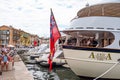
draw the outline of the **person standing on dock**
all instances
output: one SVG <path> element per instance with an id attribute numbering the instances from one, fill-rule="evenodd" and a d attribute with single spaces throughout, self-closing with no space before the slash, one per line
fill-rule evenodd
<path id="1" fill-rule="evenodd" d="M 8 70 L 9 58 L 9 56 L 7 54 L 7 50 L 6 49 L 2 49 L 2 57 L 1 66 L 1 70 L 3 70 L 4 66 L 6 66 L 6 70 Z"/>
<path id="2" fill-rule="evenodd" d="M 0 45 L 0 64 L 1 66 L 2 56 L 2 49 Z M 2 70 L 0 70 L 0 75 L 2 75 Z"/>

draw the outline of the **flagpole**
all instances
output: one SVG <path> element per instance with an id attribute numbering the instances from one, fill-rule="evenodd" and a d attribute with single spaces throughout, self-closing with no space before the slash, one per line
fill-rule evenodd
<path id="1" fill-rule="evenodd" d="M 49 68 L 50 73 L 51 72 L 53 67 L 52 64 L 53 59 L 55 52 L 55 45 L 56 41 L 60 38 L 61 35 L 58 29 L 57 23 L 56 23 L 54 15 L 52 11 L 52 8 L 50 8 L 51 13 L 50 18 L 50 53 L 48 58 Z"/>
<path id="2" fill-rule="evenodd" d="M 52 46 L 51 41 L 51 37 L 50 39 L 50 52 L 48 62 L 49 60 L 49 70 L 51 73 L 52 69 L 52 53 L 53 55 L 51 48 L 51 44 Z M 52 33 L 51 32 L 51 18 L 52 16 L 51 15 L 53 14 L 52 9 L 51 7 L 50 10 L 51 13 L 50 18 L 50 38 Z M 55 15 L 53 15 L 53 16 L 54 16 Z"/>

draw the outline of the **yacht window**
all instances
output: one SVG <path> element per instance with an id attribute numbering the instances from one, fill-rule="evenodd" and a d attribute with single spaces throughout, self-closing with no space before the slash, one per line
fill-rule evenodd
<path id="1" fill-rule="evenodd" d="M 83 29 L 83 27 L 76 27 L 76 29 Z"/>
<path id="2" fill-rule="evenodd" d="M 88 31 L 85 30 L 83 31 L 79 31 L 79 34 L 76 35 L 77 32 L 71 32 L 71 36 L 68 40 L 67 38 L 67 44 L 70 45 L 78 46 L 93 47 L 104 47 L 108 46 L 112 44 L 115 38 L 113 34 L 111 32 L 107 31 L 94 31 L 90 30 L 92 31 L 86 30 Z"/>
<path id="3" fill-rule="evenodd" d="M 64 36 L 59 39 L 59 44 L 64 44 L 65 42 L 66 37 Z"/>
<path id="4" fill-rule="evenodd" d="M 72 29 L 74 28 L 70 28 L 68 29 Z"/>
<path id="5" fill-rule="evenodd" d="M 103 29 L 105 28 L 99 27 L 95 28 L 98 29 Z"/>
<path id="6" fill-rule="evenodd" d="M 93 29 L 93 27 L 87 27 L 87 29 Z"/>
<path id="7" fill-rule="evenodd" d="M 119 47 L 120 45 L 120 39 L 119 41 Z"/>
<path id="8" fill-rule="evenodd" d="M 119 28 L 116 30 L 120 30 Z"/>
<path id="9" fill-rule="evenodd" d="M 77 39 L 72 37 L 68 39 L 67 42 L 68 45 L 72 45 L 75 46 L 77 41 Z"/>
<path id="10" fill-rule="evenodd" d="M 109 30 L 114 30 L 114 28 L 106 28 Z"/>
<path id="11" fill-rule="evenodd" d="M 88 46 L 93 47 L 97 47 L 98 43 L 98 42 L 95 38 L 91 38 L 89 43 Z"/>

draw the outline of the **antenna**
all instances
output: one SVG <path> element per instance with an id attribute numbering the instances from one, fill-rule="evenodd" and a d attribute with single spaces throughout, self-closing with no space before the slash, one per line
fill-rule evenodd
<path id="1" fill-rule="evenodd" d="M 89 7 L 89 3 L 87 1 L 86 6 L 87 7 Z"/>

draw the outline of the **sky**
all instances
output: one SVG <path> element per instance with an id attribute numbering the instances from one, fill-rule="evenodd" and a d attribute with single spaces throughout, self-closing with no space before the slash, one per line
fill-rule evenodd
<path id="1" fill-rule="evenodd" d="M 62 30 L 69 27 L 70 23 L 71 20 L 76 16 L 78 11 L 82 8 L 86 6 L 86 5 L 88 2 L 90 6 L 91 5 L 95 3 L 98 3 L 102 1 L 120 1 L 118 0 L 0 0 L 0 26 L 5 25 L 10 26 L 10 25 L 14 27 L 15 28 L 20 29 L 32 34 L 36 34 L 41 37 L 49 37 L 50 27 L 50 9 L 51 7 L 53 12 L 57 23 L 59 30 Z"/>

